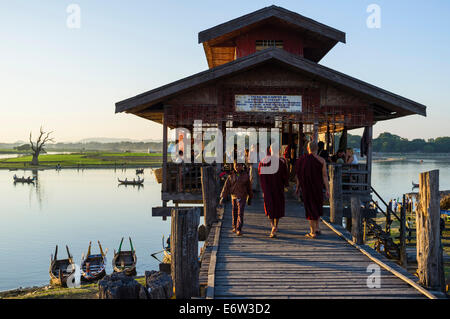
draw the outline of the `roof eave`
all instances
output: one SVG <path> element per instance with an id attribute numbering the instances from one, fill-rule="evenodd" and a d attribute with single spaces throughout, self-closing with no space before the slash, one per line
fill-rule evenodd
<path id="1" fill-rule="evenodd" d="M 311 76 L 320 78 L 325 81 L 359 93 L 401 109 L 407 113 L 426 116 L 426 106 L 349 76 L 334 70 L 294 55 L 283 50 L 275 48 L 271 48 L 253 54 L 193 75 L 188 77 L 122 101 L 116 103 L 116 113 L 127 111 L 145 105 L 151 105 L 176 94 L 181 93 L 194 87 L 236 72 L 245 70 L 251 67 L 267 61 L 271 59 L 275 59 Z"/>

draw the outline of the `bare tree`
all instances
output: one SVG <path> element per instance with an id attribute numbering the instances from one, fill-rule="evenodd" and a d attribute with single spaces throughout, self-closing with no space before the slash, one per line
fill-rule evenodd
<path id="1" fill-rule="evenodd" d="M 41 126 L 39 136 L 36 142 L 37 143 L 33 143 L 32 138 L 32 134 L 30 131 L 30 145 L 33 152 L 33 155 L 31 165 L 39 165 L 38 157 L 44 146 L 47 142 L 54 142 L 54 139 L 49 136 L 54 132 L 44 132 L 42 127 Z"/>

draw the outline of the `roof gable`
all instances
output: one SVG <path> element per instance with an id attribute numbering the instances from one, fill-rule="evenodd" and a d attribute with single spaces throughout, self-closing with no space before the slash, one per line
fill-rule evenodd
<path id="1" fill-rule="evenodd" d="M 290 38 L 295 35 L 297 44 L 290 43 L 289 47 L 295 46 L 297 51 L 301 46 L 302 56 L 315 62 L 318 62 L 339 42 L 345 43 L 345 33 L 294 12 L 275 6 L 270 6 L 245 15 L 200 32 L 198 35 L 198 41 L 203 44 L 206 57 L 210 68 L 232 61 L 236 58 L 237 39 L 261 28 L 267 27 L 278 30 L 282 29 L 287 30 Z M 281 40 L 279 39 L 268 39 L 263 36 L 260 40 Z"/>

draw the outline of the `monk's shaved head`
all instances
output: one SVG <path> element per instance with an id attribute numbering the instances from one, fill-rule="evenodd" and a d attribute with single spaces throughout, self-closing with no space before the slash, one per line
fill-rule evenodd
<path id="1" fill-rule="evenodd" d="M 315 142 L 312 141 L 308 143 L 308 149 L 310 153 L 316 153 L 318 150 L 318 144 Z"/>

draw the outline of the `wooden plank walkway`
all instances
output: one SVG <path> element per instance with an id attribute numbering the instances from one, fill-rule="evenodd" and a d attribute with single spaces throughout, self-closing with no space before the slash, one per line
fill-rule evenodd
<path id="1" fill-rule="evenodd" d="M 303 237 L 309 230 L 302 206 L 297 201 L 286 201 L 286 216 L 280 222 L 277 238 L 269 238 L 270 230 L 270 223 L 264 213 L 262 200 L 255 200 L 252 206 L 246 208 L 244 220 L 243 236 L 238 237 L 231 230 L 231 208 L 227 204 L 220 229 L 220 239 L 215 260 L 215 268 L 208 265 L 202 265 L 203 269 L 214 269 L 213 273 L 209 273 L 210 284 L 213 298 L 427 298 L 423 294 L 393 274 L 381 268 L 381 288 L 371 288 L 367 287 L 367 279 L 373 273 L 368 271 L 368 266 L 375 263 L 321 222 L 322 235 L 317 239 L 310 239 Z M 203 270 L 203 282 L 206 278 L 205 270 Z"/>

